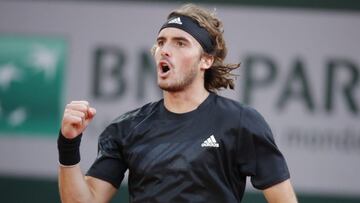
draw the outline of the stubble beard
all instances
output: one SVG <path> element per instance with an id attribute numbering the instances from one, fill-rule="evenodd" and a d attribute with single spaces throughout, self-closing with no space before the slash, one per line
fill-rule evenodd
<path id="1" fill-rule="evenodd" d="M 195 80 L 198 73 L 197 72 L 195 67 L 193 67 L 190 71 L 175 81 L 165 82 L 158 82 L 159 87 L 163 90 L 165 91 L 172 92 L 178 92 L 183 90 L 190 86 Z"/>

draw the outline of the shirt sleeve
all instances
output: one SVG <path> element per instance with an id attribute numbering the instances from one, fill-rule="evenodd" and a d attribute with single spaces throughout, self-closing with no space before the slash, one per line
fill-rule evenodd
<path id="1" fill-rule="evenodd" d="M 85 175 L 100 179 L 108 182 L 118 189 L 124 177 L 124 174 L 128 167 L 123 157 L 122 151 L 122 147 L 119 136 L 118 126 L 116 124 L 112 124 L 107 127 L 99 137 L 98 146 L 98 153 L 97 157 L 95 161 Z"/>
<path id="2" fill-rule="evenodd" d="M 252 171 L 247 172 L 251 177 L 251 182 L 254 187 L 262 190 L 272 186 L 285 180 L 290 178 L 289 171 L 284 157 L 276 145 L 270 128 L 262 116 L 255 110 L 249 107 L 244 110 L 242 117 L 244 128 L 247 133 L 248 137 L 249 135 L 248 141 L 249 143 L 247 151 L 251 154 L 247 157 L 252 157 L 247 164 L 251 166 L 246 168 Z"/>

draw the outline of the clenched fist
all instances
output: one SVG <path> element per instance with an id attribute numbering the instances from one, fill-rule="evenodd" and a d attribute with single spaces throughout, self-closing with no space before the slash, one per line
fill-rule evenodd
<path id="1" fill-rule="evenodd" d="M 67 104 L 64 113 L 62 121 L 61 130 L 61 132 L 65 138 L 72 139 L 76 137 L 82 133 L 83 132 L 94 117 L 96 113 L 96 109 L 91 107 L 87 101 L 72 101 L 71 103 Z"/>

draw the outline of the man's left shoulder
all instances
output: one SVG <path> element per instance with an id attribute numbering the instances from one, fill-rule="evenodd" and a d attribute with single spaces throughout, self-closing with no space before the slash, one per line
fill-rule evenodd
<path id="1" fill-rule="evenodd" d="M 216 95 L 215 98 L 215 103 L 217 107 L 225 111 L 236 112 L 243 111 L 246 106 L 240 102 L 220 95 Z"/>
<path id="2" fill-rule="evenodd" d="M 217 108 L 221 110 L 220 111 L 230 115 L 238 114 L 242 124 L 245 126 L 263 126 L 268 127 L 266 122 L 262 114 L 253 107 L 235 100 L 223 96 L 217 95 L 215 101 Z"/>

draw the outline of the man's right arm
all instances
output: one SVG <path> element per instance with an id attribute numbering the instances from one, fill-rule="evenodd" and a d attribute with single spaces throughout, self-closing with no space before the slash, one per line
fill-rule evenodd
<path id="1" fill-rule="evenodd" d="M 117 189 L 114 186 L 107 182 L 99 179 L 83 175 L 79 163 L 74 163 L 73 165 L 63 164 L 72 162 L 80 158 L 76 156 L 77 152 L 71 153 L 68 152 L 74 150 L 74 145 L 73 141 L 84 131 L 95 115 L 96 111 L 94 108 L 90 107 L 88 101 L 74 101 L 67 105 L 65 109 L 61 127 L 61 134 L 58 136 L 64 136 L 59 139 L 61 143 L 58 142 L 60 159 L 59 170 L 59 178 L 58 176 L 59 184 L 60 196 L 63 203 L 68 203 L 79 202 L 90 203 L 94 202 L 99 203 L 104 203 L 110 201 Z M 67 149 L 69 143 L 73 144 Z M 75 151 L 80 149 L 75 147 Z"/>
<path id="2" fill-rule="evenodd" d="M 109 202 L 117 190 L 114 186 L 107 182 L 99 179 L 88 176 L 84 177 L 81 171 L 79 164 L 74 165 L 76 166 L 69 167 L 59 166 L 59 185 L 61 201 L 64 203 L 82 202 L 87 203 L 93 203 L 91 202 L 102 203 Z"/>

